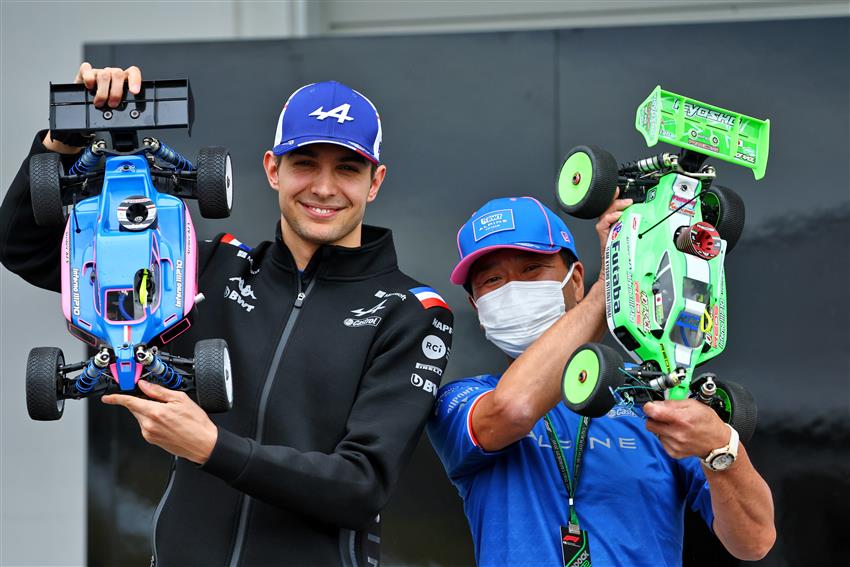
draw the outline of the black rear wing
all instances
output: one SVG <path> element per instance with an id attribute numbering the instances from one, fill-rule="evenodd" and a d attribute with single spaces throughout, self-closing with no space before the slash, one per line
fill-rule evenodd
<path id="1" fill-rule="evenodd" d="M 125 87 L 124 98 L 118 108 L 95 107 L 93 101 L 95 95 L 82 84 L 50 84 L 50 130 L 57 132 L 75 132 L 87 134 L 97 132 L 124 132 L 145 129 L 161 129 L 188 128 L 190 136 L 194 115 L 194 103 L 188 79 L 172 79 L 168 80 L 147 80 L 142 82 L 139 95 L 130 94 Z"/>

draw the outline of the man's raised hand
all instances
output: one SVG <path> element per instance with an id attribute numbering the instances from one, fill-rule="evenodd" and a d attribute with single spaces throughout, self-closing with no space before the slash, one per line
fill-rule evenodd
<path id="1" fill-rule="evenodd" d="M 140 92 L 142 79 L 141 71 L 137 66 L 132 66 L 125 69 L 114 67 L 108 67 L 101 69 L 93 68 L 89 62 L 83 62 L 80 66 L 74 81 L 76 83 L 85 85 L 90 90 L 97 88 L 93 102 L 96 107 L 102 107 L 105 103 L 110 107 L 115 108 L 122 102 L 125 82 L 128 86 L 129 92 L 135 95 Z"/>

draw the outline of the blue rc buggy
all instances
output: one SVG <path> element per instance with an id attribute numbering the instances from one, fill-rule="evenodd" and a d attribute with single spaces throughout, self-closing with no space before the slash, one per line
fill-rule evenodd
<path id="1" fill-rule="evenodd" d="M 50 126 L 52 132 L 110 133 L 112 145 L 100 138 L 93 139 L 66 174 L 58 153 L 35 154 L 30 163 L 30 188 L 35 221 L 42 226 L 65 225 L 61 248 L 61 303 L 70 333 L 93 349 L 92 358 L 68 365 L 59 347 L 32 348 L 27 362 L 26 389 L 28 414 L 34 420 L 57 420 L 62 416 L 65 400 L 118 392 L 138 394 L 137 383 L 142 378 L 175 390 L 194 392 L 201 407 L 207 412 L 223 412 L 232 406 L 231 372 L 227 344 L 223 339 L 197 341 L 192 360 L 166 353 L 162 348 L 190 327 L 190 311 L 204 297 L 197 292 L 198 260 L 195 230 L 184 198 L 196 198 L 203 217 L 220 219 L 230 215 L 232 200 L 232 172 L 229 154 L 223 147 L 204 147 L 194 164 L 157 138 L 146 137 L 139 143 L 138 130 L 192 127 L 193 102 L 188 80 L 144 81 L 138 95 L 127 94 L 118 108 L 95 108 L 91 94 L 80 84 L 51 85 Z"/>

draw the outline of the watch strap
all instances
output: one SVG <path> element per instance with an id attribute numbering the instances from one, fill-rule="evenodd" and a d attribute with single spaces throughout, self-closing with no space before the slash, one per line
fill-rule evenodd
<path id="1" fill-rule="evenodd" d="M 713 465 L 713 461 L 720 455 L 726 455 L 731 456 L 733 463 L 737 456 L 739 445 L 739 434 L 730 424 L 726 423 L 724 424 L 730 429 L 730 440 L 725 446 L 712 450 L 702 461 L 706 466 L 712 470 L 725 470 L 729 465 L 719 468 Z"/>

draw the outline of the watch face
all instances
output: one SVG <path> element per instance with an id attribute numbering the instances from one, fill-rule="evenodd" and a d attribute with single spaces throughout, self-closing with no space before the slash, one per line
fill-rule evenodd
<path id="1" fill-rule="evenodd" d="M 711 468 L 715 470 L 724 470 L 728 468 L 734 461 L 734 457 L 729 453 L 716 456 L 711 462 Z"/>

